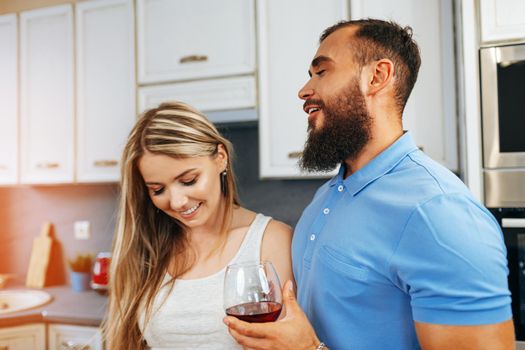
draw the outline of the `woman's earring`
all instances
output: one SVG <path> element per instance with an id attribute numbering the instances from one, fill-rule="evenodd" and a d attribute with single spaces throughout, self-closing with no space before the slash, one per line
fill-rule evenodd
<path id="1" fill-rule="evenodd" d="M 226 177 L 227 175 L 227 171 L 225 170 L 220 174 L 221 192 L 224 194 L 226 194 L 227 184 L 226 180 L 227 181 Z"/>

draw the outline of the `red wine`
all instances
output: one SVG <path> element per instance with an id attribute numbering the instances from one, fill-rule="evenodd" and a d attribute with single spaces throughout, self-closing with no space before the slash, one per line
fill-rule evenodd
<path id="1" fill-rule="evenodd" d="M 226 313 L 227 315 L 236 317 L 241 320 L 248 322 L 253 322 L 257 323 L 266 322 L 272 322 L 276 320 L 279 316 L 281 312 L 282 306 L 280 303 L 274 302 L 269 302 L 266 301 L 262 302 L 251 302 L 238 305 L 226 309 Z"/>

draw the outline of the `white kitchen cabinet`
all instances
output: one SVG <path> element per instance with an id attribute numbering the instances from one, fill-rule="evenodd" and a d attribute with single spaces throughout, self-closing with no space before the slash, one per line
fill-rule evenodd
<path id="1" fill-rule="evenodd" d="M 20 78 L 21 103 L 20 126 L 20 170 L 22 183 L 70 183 L 74 179 L 74 101 L 73 34 L 72 9 L 70 5 L 61 5 L 47 8 L 21 12 L 20 17 L 20 53 L 21 57 Z"/>
<path id="2" fill-rule="evenodd" d="M 31 325 L 18 326 L 14 327 L 0 328 L 0 350 L 46 350 L 45 329 L 45 324 L 29 324 Z"/>
<path id="3" fill-rule="evenodd" d="M 482 42 L 487 42 L 511 40 L 516 40 L 523 41 L 525 38 L 525 1 L 521 0 L 479 0 L 480 9 L 481 38 Z"/>
<path id="4" fill-rule="evenodd" d="M 403 119 L 404 129 L 409 130 L 418 146 L 432 158 L 454 171 L 458 171 L 457 111 L 456 113 L 455 66 L 452 0 L 428 0 L 424 1 L 410 0 L 399 0 L 394 2 L 383 0 L 357 0 L 351 2 L 351 10 L 352 18 L 372 17 L 397 21 L 401 26 L 410 25 L 413 30 L 413 36 L 420 47 L 421 51 L 422 62 L 417 81 L 405 108 Z"/>
<path id="5" fill-rule="evenodd" d="M 0 16 L 0 93 L 0 184 L 4 185 L 15 184 L 18 179 L 18 73 L 18 49 L 17 26 L 17 18 L 15 14 Z"/>
<path id="6" fill-rule="evenodd" d="M 48 327 L 48 349 L 53 350 L 103 350 L 104 348 L 101 333 L 99 328 L 95 327 L 66 325 L 58 324 L 50 324 Z"/>
<path id="7" fill-rule="evenodd" d="M 138 79 L 140 84 L 146 84 L 202 78 L 217 77 L 240 74 L 253 73 L 255 68 L 255 17 L 253 0 L 137 0 Z"/>
<path id="8" fill-rule="evenodd" d="M 158 106 L 160 103 L 170 101 L 181 101 L 189 104 L 209 116 L 211 122 L 220 122 L 235 121 L 236 114 L 233 110 L 242 110 L 255 107 L 256 102 L 255 89 L 255 78 L 251 76 L 236 77 L 207 80 L 149 86 L 139 88 L 139 109 L 141 113 L 146 109 Z M 221 120 L 217 120 L 213 118 L 213 113 L 208 112 L 227 111 Z M 242 120 L 246 120 L 245 115 Z"/>
<path id="9" fill-rule="evenodd" d="M 317 0 L 293 0 L 286 1 L 266 0 L 257 2 L 258 44 L 259 79 L 259 128 L 260 174 L 261 178 L 286 178 L 319 176 L 319 174 L 302 174 L 297 165 L 298 158 L 303 148 L 307 134 L 307 116 L 302 109 L 303 101 L 298 98 L 298 91 L 307 82 L 309 65 L 317 49 L 320 34 L 324 29 L 340 20 L 347 19 L 347 0 L 327 0 L 320 6 Z"/>
<path id="10" fill-rule="evenodd" d="M 128 135 L 136 119 L 135 103 L 134 17 L 132 0 L 98 0 L 76 3 L 76 62 L 77 104 L 76 143 L 77 147 L 76 170 L 76 182 L 99 182 L 118 181 L 120 177 L 120 158 Z"/>

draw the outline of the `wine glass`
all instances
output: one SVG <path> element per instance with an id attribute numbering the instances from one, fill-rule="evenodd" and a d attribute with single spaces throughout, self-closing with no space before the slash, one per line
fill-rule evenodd
<path id="1" fill-rule="evenodd" d="M 247 322 L 273 322 L 279 317 L 282 307 L 282 298 L 280 281 L 276 272 L 270 261 L 262 261 L 260 262 L 251 262 L 229 265 L 226 270 L 224 284 L 224 307 L 227 315 L 236 317 Z"/>

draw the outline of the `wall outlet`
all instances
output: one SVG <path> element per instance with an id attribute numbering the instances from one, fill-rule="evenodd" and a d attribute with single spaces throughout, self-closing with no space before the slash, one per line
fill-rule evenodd
<path id="1" fill-rule="evenodd" d="M 75 239 L 82 240 L 86 240 L 90 238 L 90 222 L 88 221 L 76 221 L 74 224 L 74 235 Z"/>

